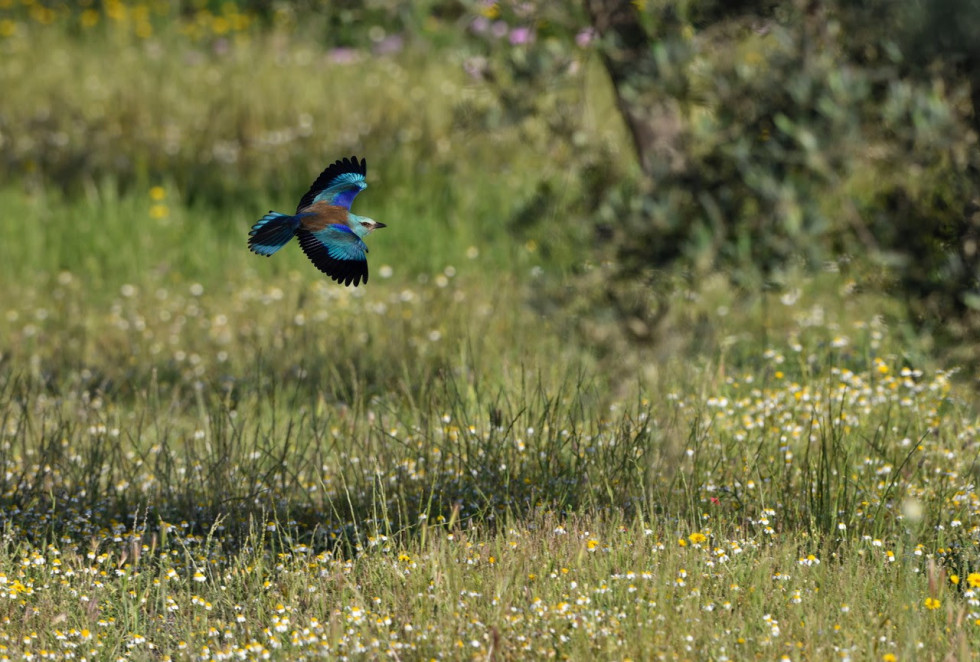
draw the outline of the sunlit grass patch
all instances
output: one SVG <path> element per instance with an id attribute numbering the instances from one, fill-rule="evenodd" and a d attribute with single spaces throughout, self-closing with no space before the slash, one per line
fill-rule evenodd
<path id="1" fill-rule="evenodd" d="M 612 654 L 633 657 L 662 657 L 679 650 L 710 651 L 720 657 L 800 653 L 823 658 L 843 648 L 856 655 L 879 649 L 905 658 L 922 649 L 946 645 L 945 617 L 937 614 L 948 604 L 969 618 L 958 620 L 953 634 L 977 640 L 972 592 L 960 594 L 933 571 L 915 573 L 916 564 L 884 565 L 856 554 L 824 563 L 797 559 L 795 542 L 720 533 L 711 548 L 679 547 L 670 542 L 673 532 L 660 525 L 613 515 L 558 518 L 549 512 L 497 529 L 430 527 L 422 537 L 396 544 L 383 541 L 348 560 L 297 543 L 275 554 L 262 553 L 273 525 L 257 522 L 239 553 L 226 556 L 209 541 L 222 538 L 220 527 L 204 538 L 182 533 L 179 524 L 167 534 L 128 538 L 85 553 L 51 543 L 45 550 L 19 547 L 0 559 L 8 570 L 0 579 L 10 605 L 37 620 L 41 610 L 77 605 L 55 616 L 54 628 L 37 628 L 34 635 L 8 638 L 7 652 L 19 655 L 47 650 L 59 658 L 73 651 L 181 656 L 208 647 L 211 657 L 280 651 L 292 655 L 432 655 L 461 650 L 478 655 Z M 873 648 L 865 635 L 876 632 Z"/>

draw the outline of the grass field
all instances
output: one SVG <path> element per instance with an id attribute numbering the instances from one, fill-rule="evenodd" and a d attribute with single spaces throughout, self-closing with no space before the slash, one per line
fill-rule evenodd
<path id="1" fill-rule="evenodd" d="M 973 394 L 934 361 L 889 299 L 863 290 L 854 274 L 799 275 L 781 292 L 748 294 L 711 279 L 670 292 L 669 332 L 658 348 L 601 356 L 579 331 L 590 319 L 542 306 L 539 293 L 589 265 L 588 242 L 555 211 L 526 232 L 507 223 L 541 178 L 559 182 L 566 153 L 541 154 L 532 126 L 487 135 L 464 128 L 452 111 L 484 94 L 455 61 L 410 44 L 397 58 L 356 54 L 356 64 L 236 18 L 198 14 L 177 30 L 130 13 L 90 15 L 74 28 L 27 1 L 0 20 L 0 88 L 15 91 L 0 106 L 3 185 L 0 189 L 0 466 L 0 659 L 614 659 L 967 660 L 980 644 L 978 417 Z M 369 158 L 369 186 L 354 208 L 389 225 L 370 237 L 370 283 L 348 290 L 321 277 L 294 246 L 267 260 L 246 251 L 247 228 L 270 208 L 289 210 L 324 164 L 352 152 Z M 563 93 L 581 101 L 584 143 L 630 155 L 594 61 L 586 63 L 580 82 Z M 232 32 L 220 48 L 195 32 Z"/>

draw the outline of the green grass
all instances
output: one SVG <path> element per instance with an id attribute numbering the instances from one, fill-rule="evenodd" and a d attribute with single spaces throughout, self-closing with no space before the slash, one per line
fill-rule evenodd
<path id="1" fill-rule="evenodd" d="M 149 131 L 168 118 L 189 133 L 170 162 L 136 131 L 121 133 L 118 149 L 146 165 L 90 177 L 96 166 L 57 179 L 59 154 L 25 172 L 16 158 L 4 165 L 23 184 L 0 188 L 0 467 L 0 656 L 105 659 L 268 657 L 508 659 L 550 657 L 613 659 L 967 659 L 980 642 L 980 497 L 976 490 L 979 419 L 970 393 L 934 364 L 887 299 L 856 287 L 855 274 L 789 275 L 786 291 L 759 295 L 736 291 L 721 278 L 671 288 L 661 345 L 600 356 L 585 338 L 601 337 L 606 328 L 581 299 L 575 314 L 543 304 L 541 291 L 592 258 L 557 215 L 525 234 L 506 225 L 542 177 L 560 177 L 560 167 L 515 131 L 470 136 L 454 127 L 451 109 L 467 91 L 451 61 L 411 50 L 398 60 L 375 59 L 310 80 L 301 68 L 278 66 L 317 49 L 258 32 L 226 58 L 202 54 L 176 32 L 162 34 L 168 58 L 152 61 L 139 40 L 65 40 L 40 66 L 36 77 L 4 58 L 0 83 L 19 92 L 0 110 L 8 126 L 48 103 L 56 126 L 94 110 L 84 82 L 108 57 L 119 61 L 118 75 L 104 82 L 135 123 Z M 347 290 L 321 277 L 294 246 L 268 260 L 247 253 L 246 230 L 268 207 L 289 209 L 324 162 L 352 151 L 369 155 L 369 184 L 356 209 L 390 225 L 370 238 L 370 284 Z M 251 125 L 257 133 L 283 124 L 305 111 L 331 129 L 269 150 L 243 140 L 238 165 L 193 171 L 200 149 Z M 84 121 L 76 134 L 98 164 L 112 155 Z M 618 130 L 588 120 L 588 145 L 610 140 L 625 153 Z M 395 83 L 410 77 L 427 92 L 409 104 Z M 205 88 L 227 102 L 206 131 L 197 122 L 213 113 Z M 39 56 L 37 40 L 6 41 L 1 48 Z M 593 110 L 610 102 L 598 80 L 588 81 Z M 398 132 L 415 137 L 397 147 Z"/>

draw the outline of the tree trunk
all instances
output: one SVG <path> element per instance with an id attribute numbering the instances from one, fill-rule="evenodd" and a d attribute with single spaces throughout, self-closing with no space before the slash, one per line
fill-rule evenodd
<path id="1" fill-rule="evenodd" d="M 604 43 L 601 52 L 604 64 L 612 82 L 618 107 L 629 131 L 640 164 L 645 174 L 652 177 L 654 165 L 652 147 L 656 139 L 648 111 L 638 103 L 638 96 L 634 94 L 638 81 L 632 80 L 652 67 L 651 38 L 641 23 L 637 8 L 631 0 L 584 0 L 592 25 Z"/>

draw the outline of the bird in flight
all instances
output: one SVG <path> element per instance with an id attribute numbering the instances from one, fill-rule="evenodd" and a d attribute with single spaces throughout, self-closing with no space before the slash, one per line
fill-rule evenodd
<path id="1" fill-rule="evenodd" d="M 271 211 L 254 224 L 249 233 L 248 249 L 260 255 L 270 256 L 288 243 L 294 236 L 298 238 L 302 250 L 318 269 L 337 282 L 349 286 L 368 281 L 367 246 L 362 239 L 375 230 L 386 226 L 382 223 L 351 213 L 349 208 L 357 194 L 366 187 L 366 160 L 354 156 L 334 162 L 323 171 L 300 201 L 295 216 Z"/>

